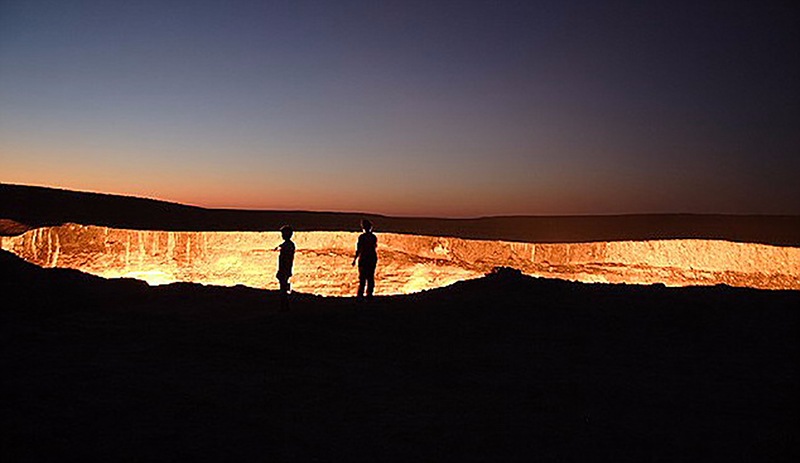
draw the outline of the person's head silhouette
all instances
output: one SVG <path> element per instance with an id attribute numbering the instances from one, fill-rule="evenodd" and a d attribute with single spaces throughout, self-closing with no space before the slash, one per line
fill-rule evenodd
<path id="1" fill-rule="evenodd" d="M 282 236 L 284 240 L 288 240 L 292 237 L 293 233 L 293 228 L 289 225 L 284 225 L 280 230 Z"/>
<path id="2" fill-rule="evenodd" d="M 368 219 L 363 219 L 361 223 L 362 229 L 366 232 L 371 232 L 372 230 L 373 225 L 372 225 L 371 221 L 367 220 Z"/>

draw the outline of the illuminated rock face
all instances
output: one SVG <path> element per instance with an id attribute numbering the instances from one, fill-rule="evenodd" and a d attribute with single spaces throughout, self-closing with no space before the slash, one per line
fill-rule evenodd
<path id="1" fill-rule="evenodd" d="M 632 283 L 639 284 L 662 283 L 673 286 L 724 284 L 767 289 L 800 289 L 800 248 L 701 240 L 670 240 L 548 244 L 472 240 L 379 233 L 379 261 L 376 290 L 377 294 L 401 294 L 444 286 L 457 281 L 478 277 L 498 266 L 514 267 L 530 275 L 589 282 Z M 220 285 L 244 285 L 259 288 L 277 289 L 276 271 L 278 251 L 274 248 L 282 241 L 278 232 L 175 232 L 127 230 L 69 224 L 63 226 L 31 230 L 19 236 L 0 238 L 0 246 L 39 266 L 70 268 L 109 278 L 126 277 L 138 278 L 153 284 L 184 282 Z M 292 283 L 297 291 L 325 295 L 353 295 L 357 285 L 357 270 L 351 266 L 357 234 L 349 232 L 298 232 L 293 239 L 297 246 Z"/>

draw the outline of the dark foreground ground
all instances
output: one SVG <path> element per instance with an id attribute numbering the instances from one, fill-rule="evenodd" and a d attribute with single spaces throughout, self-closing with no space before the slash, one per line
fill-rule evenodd
<path id="1" fill-rule="evenodd" d="M 277 294 L 243 288 L 222 288 L 183 284 L 152 288 L 133 281 L 107 281 L 67 270 L 42 270 L 1 251 L 0 370 L 0 453 L 3 461 L 354 460 L 681 460 L 750 461 L 791 460 L 798 452 L 800 293 L 720 288 L 683 288 L 584 285 L 502 274 L 408 297 L 381 298 L 366 306 L 348 300 L 297 295 L 291 313 L 277 313 Z"/>

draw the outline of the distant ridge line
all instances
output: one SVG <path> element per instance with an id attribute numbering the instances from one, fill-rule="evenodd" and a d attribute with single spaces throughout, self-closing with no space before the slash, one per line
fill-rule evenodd
<path id="1" fill-rule="evenodd" d="M 395 217 L 369 213 L 222 209 L 211 209 L 154 199 L 92 192 L 82 192 L 55 188 L 0 183 L 0 219 L 8 219 L 33 227 L 53 226 L 68 222 L 129 229 L 180 231 L 272 231 L 289 222 L 299 231 L 357 231 L 361 218 L 368 218 L 375 223 L 377 231 L 463 238 L 546 243 L 670 239 L 716 239 L 787 246 L 800 246 L 800 216 L 786 215 L 739 215 L 682 213 L 667 214 L 590 215 L 568 216 L 499 216 L 472 218 Z"/>

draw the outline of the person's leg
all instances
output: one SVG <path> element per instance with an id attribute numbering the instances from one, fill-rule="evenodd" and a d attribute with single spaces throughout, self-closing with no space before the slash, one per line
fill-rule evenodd
<path id="1" fill-rule="evenodd" d="M 359 262 L 359 283 L 357 296 L 359 299 L 363 298 L 365 286 L 368 286 L 369 272 L 369 267 L 362 262 Z"/>
<path id="2" fill-rule="evenodd" d="M 288 310 L 289 304 L 288 296 L 290 289 L 290 284 L 287 278 L 279 280 L 280 284 L 280 297 L 279 295 L 280 302 L 280 306 L 281 310 Z"/>
<path id="3" fill-rule="evenodd" d="M 359 279 L 359 283 L 358 287 L 357 296 L 359 299 L 363 297 L 366 280 L 363 274 L 363 272 L 360 272 Z"/>
<path id="4" fill-rule="evenodd" d="M 377 263 L 374 263 L 367 268 L 367 297 L 372 297 L 372 294 L 375 290 L 375 268 L 377 265 Z"/>
<path id="5" fill-rule="evenodd" d="M 374 275 L 375 269 L 373 266 L 366 278 L 367 288 L 367 297 L 372 299 L 374 290 L 375 283 L 375 279 Z"/>

